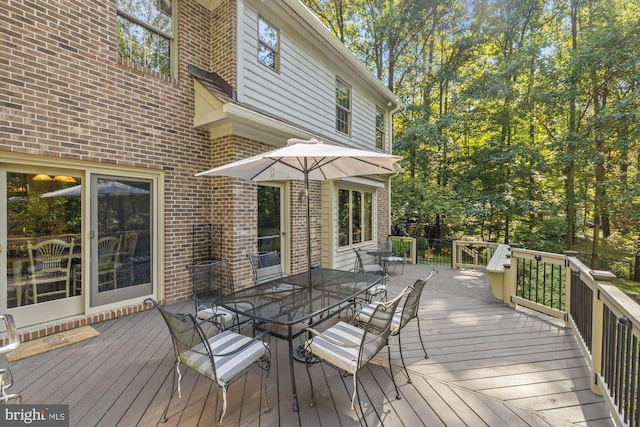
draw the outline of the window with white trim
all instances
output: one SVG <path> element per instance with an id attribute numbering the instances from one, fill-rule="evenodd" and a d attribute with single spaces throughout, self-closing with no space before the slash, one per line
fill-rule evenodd
<path id="1" fill-rule="evenodd" d="M 369 191 L 358 190 L 354 189 L 338 189 L 338 241 L 339 247 L 349 246 L 373 240 L 373 193 Z"/>
<path id="2" fill-rule="evenodd" d="M 172 70 L 173 34 L 172 0 L 117 0 L 117 49 L 119 57 L 129 60 L 142 66 L 169 76 Z"/>
<path id="3" fill-rule="evenodd" d="M 279 68 L 279 31 L 262 18 L 258 18 L 258 58 L 259 62 L 277 71 Z"/>
<path id="4" fill-rule="evenodd" d="M 350 135 L 351 113 L 351 88 L 343 81 L 337 78 L 336 81 L 336 131 L 349 135 Z"/>

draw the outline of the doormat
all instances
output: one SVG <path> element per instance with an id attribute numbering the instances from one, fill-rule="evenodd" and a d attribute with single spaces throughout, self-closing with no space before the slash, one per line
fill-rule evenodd
<path id="1" fill-rule="evenodd" d="M 12 362 L 43 353 L 55 349 L 95 337 L 101 334 L 90 326 L 83 326 L 81 327 L 54 334 L 22 343 L 15 349 L 5 354 L 7 361 Z"/>

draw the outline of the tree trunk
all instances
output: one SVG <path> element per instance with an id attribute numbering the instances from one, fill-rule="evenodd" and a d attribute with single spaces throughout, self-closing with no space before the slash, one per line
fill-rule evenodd
<path id="1" fill-rule="evenodd" d="M 566 153 L 568 158 L 565 165 L 564 172 L 566 177 L 565 182 L 566 211 L 567 223 L 567 249 L 571 250 L 574 248 L 575 240 L 576 211 L 575 208 L 575 162 L 572 154 L 576 152 L 577 122 L 576 104 L 577 84 L 577 74 L 574 66 L 572 71 L 570 87 L 571 87 L 569 105 L 569 123 L 567 147 Z M 577 52 L 577 18 L 578 0 L 572 0 L 571 5 L 571 18 L 572 50 L 575 56 Z"/>

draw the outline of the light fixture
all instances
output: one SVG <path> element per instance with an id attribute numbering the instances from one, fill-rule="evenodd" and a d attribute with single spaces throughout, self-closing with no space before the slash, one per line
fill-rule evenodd
<path id="1" fill-rule="evenodd" d="M 51 181 L 54 179 L 50 176 L 45 174 L 38 174 L 33 177 L 34 182 L 35 181 Z"/>
<path id="2" fill-rule="evenodd" d="M 60 182 L 75 183 L 76 181 L 73 177 L 69 176 L 56 176 L 55 175 L 54 180 Z"/>

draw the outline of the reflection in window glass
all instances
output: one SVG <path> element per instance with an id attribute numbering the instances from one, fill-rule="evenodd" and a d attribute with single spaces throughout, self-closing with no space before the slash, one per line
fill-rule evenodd
<path id="1" fill-rule="evenodd" d="M 280 228 L 281 218 L 281 192 L 279 187 L 265 186 L 258 186 L 258 240 L 257 244 L 258 248 L 258 252 L 269 252 L 275 250 L 279 252 L 282 250 L 281 245 L 281 232 Z"/>
<path id="2" fill-rule="evenodd" d="M 364 192 L 363 211 L 363 218 L 362 222 L 363 236 L 363 241 L 369 241 L 373 240 L 372 229 L 373 231 L 373 194 L 369 192 Z"/>
<path id="3" fill-rule="evenodd" d="M 362 206 L 361 202 L 362 198 L 362 193 L 354 191 L 352 193 L 352 216 L 353 218 L 351 226 L 352 232 L 352 243 L 358 243 L 362 242 Z"/>
<path id="4" fill-rule="evenodd" d="M 104 178 L 98 178 L 96 191 L 98 196 L 98 255 L 98 292 L 104 292 L 149 283 L 151 279 L 151 182 L 147 180 Z"/>
<path id="5" fill-rule="evenodd" d="M 338 189 L 338 241 L 339 247 L 343 247 L 373 240 L 373 193 L 365 191 Z"/>
<path id="6" fill-rule="evenodd" d="M 279 35 L 277 30 L 261 18 L 258 18 L 258 38 L 259 42 L 258 51 L 258 58 L 261 63 L 273 69 L 278 69 L 279 43 Z"/>
<path id="7" fill-rule="evenodd" d="M 351 106 L 351 88 L 339 79 L 336 79 L 336 130 L 345 134 L 350 134 Z"/>
<path id="8" fill-rule="evenodd" d="M 118 0 L 117 33 L 117 41 L 118 55 L 142 66 L 162 73 L 169 76 L 171 72 L 172 11 L 172 0 Z"/>
<path id="9" fill-rule="evenodd" d="M 7 307 L 11 308 L 74 296 L 73 281 L 73 270 L 79 265 L 81 258 L 81 200 L 80 196 L 81 178 L 77 176 L 37 174 L 7 172 L 7 179 L 7 295 Z"/>
<path id="10" fill-rule="evenodd" d="M 348 246 L 350 244 L 349 221 L 349 190 L 340 189 L 338 193 L 338 213 L 339 223 L 338 227 L 339 239 L 338 237 L 340 247 L 344 246 Z"/>

